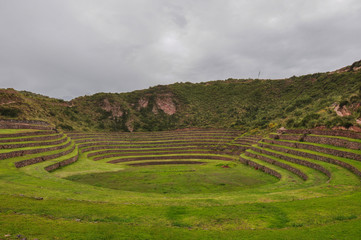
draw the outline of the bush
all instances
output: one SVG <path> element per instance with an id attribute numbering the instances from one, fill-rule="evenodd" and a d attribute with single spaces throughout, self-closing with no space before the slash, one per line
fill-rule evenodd
<path id="1" fill-rule="evenodd" d="M 21 112 L 21 110 L 14 108 L 0 108 L 0 115 L 8 117 L 15 118 L 19 116 Z"/>
<path id="2" fill-rule="evenodd" d="M 296 121 L 292 118 L 290 119 L 288 119 L 286 123 L 286 127 L 288 128 L 292 128 L 294 126 L 295 122 Z"/>
<path id="3" fill-rule="evenodd" d="M 73 131 L 74 130 L 72 126 L 65 124 L 60 124 L 56 127 L 58 128 L 62 128 L 61 129 L 69 131 Z"/>

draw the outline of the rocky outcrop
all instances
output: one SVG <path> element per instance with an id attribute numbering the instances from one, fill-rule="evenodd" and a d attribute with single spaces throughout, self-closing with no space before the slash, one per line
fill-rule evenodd
<path id="1" fill-rule="evenodd" d="M 351 115 L 351 111 L 348 109 L 346 105 L 342 106 L 341 106 L 338 104 L 337 103 L 334 107 L 334 110 L 338 116 L 342 117 L 346 116 L 350 116 Z"/>
<path id="2" fill-rule="evenodd" d="M 114 119 L 122 117 L 124 113 L 122 109 L 121 110 L 121 106 L 115 103 L 113 104 L 112 105 L 106 97 L 103 102 L 102 109 L 108 112 L 111 112 L 111 117 Z"/>
<path id="3" fill-rule="evenodd" d="M 145 108 L 147 107 L 149 103 L 149 99 L 145 97 L 143 97 L 139 99 L 138 104 L 139 105 L 138 110 L 142 109 L 140 108 Z"/>
<path id="4" fill-rule="evenodd" d="M 173 101 L 172 97 L 173 96 L 169 94 L 165 94 L 163 95 L 158 95 L 155 101 L 156 103 L 157 108 L 162 110 L 162 111 L 168 115 L 172 115 L 176 113 L 176 106 Z"/>

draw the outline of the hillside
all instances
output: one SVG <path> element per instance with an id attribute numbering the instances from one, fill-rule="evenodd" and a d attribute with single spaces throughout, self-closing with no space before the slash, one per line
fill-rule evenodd
<path id="1" fill-rule="evenodd" d="M 60 100 L 28 92 L 9 89 L 0 89 L 0 118 L 7 119 L 43 120 L 65 130 L 87 131 L 91 130 L 104 131 L 150 131 L 169 130 L 183 128 L 230 128 L 238 130 L 264 129 L 271 130 L 283 126 L 287 128 L 311 128 L 324 126 L 330 128 L 352 128 L 357 130 L 361 119 L 361 73 L 360 69 L 361 60 L 334 72 L 319 73 L 279 80 L 237 79 L 199 83 L 177 83 L 169 85 L 157 86 L 128 93 L 98 93 L 91 96 L 82 96 L 69 101 Z"/>

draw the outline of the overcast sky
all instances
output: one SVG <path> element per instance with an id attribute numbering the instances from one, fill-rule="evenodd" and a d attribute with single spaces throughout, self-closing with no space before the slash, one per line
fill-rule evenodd
<path id="1" fill-rule="evenodd" d="M 5 0 L 0 0 L 0 88 L 12 88 L 31 91 L 53 97 L 68 99 L 83 95 L 88 95 L 98 92 L 126 92 L 156 85 L 178 82 L 198 82 L 232 78 L 257 78 L 260 70 L 262 78 L 283 78 L 317 72 L 332 71 L 361 59 L 361 0 L 181 0 Z"/>

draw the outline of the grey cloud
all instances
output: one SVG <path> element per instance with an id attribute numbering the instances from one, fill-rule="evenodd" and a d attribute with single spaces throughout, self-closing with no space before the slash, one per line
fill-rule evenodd
<path id="1" fill-rule="evenodd" d="M 281 78 L 310 73 L 333 70 L 361 59 L 361 14 L 361 2 L 356 0 L 317 0 L 313 1 L 259 0 L 251 1 L 229 0 L 224 1 L 152 0 L 117 1 L 113 0 L 98 1 L 92 0 L 56 0 L 52 1 L 40 0 L 2 0 L 0 4 L 0 87 L 26 90 L 67 99 L 81 95 L 103 92 L 123 92 L 146 88 L 159 84 L 165 84 L 182 81 L 196 82 L 230 78 L 255 78 L 261 70 L 261 78 Z"/>

